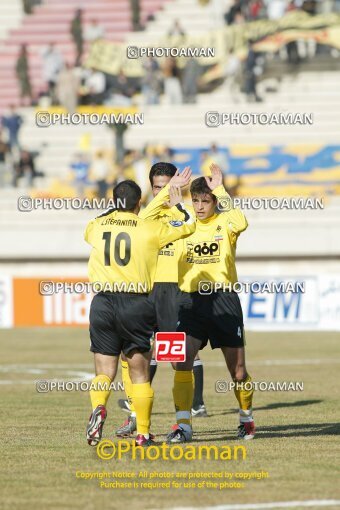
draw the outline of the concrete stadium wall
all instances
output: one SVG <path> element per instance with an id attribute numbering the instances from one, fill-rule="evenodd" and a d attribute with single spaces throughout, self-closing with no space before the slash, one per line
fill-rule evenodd
<path id="1" fill-rule="evenodd" d="M 249 276 L 288 277 L 325 274 L 340 274 L 340 258 L 337 260 L 324 260 L 320 259 L 310 260 L 303 259 L 297 260 L 267 260 L 263 261 L 259 260 L 245 261 L 238 259 L 237 264 L 238 275 L 240 280 L 244 277 Z M 12 262 L 8 263 L 0 262 L 0 275 L 27 278 L 33 277 L 45 279 L 50 278 L 67 277 L 72 278 L 76 277 L 87 278 L 87 262 L 32 262 L 28 263 L 18 262 Z"/>
<path id="2" fill-rule="evenodd" d="M 244 211 L 250 224 L 247 231 L 240 236 L 238 243 L 238 256 L 240 260 L 249 258 L 260 259 L 299 257 L 299 258 L 320 257 L 340 257 L 340 196 L 324 202 L 324 209 L 306 210 L 275 210 L 265 209 Z M 0 260 L 48 260 L 61 261 L 66 259 L 85 261 L 88 257 L 90 249 L 83 239 L 83 234 L 88 221 L 99 214 L 99 211 L 83 210 L 34 210 L 27 213 L 17 210 L 17 201 L 10 198 L 1 200 L 0 219 Z"/>

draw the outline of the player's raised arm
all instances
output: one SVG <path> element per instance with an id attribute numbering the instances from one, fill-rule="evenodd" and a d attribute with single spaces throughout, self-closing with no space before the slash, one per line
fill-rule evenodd
<path id="1" fill-rule="evenodd" d="M 162 210 L 163 212 L 165 203 L 170 208 L 170 198 L 169 194 L 170 186 L 176 186 L 183 187 L 187 186 L 190 182 L 192 172 L 190 167 L 185 167 L 182 172 L 177 171 L 175 175 L 173 176 L 169 182 L 138 215 L 144 219 L 156 219 Z"/>
<path id="2" fill-rule="evenodd" d="M 175 175 L 170 179 L 169 185 L 176 186 L 178 187 L 183 188 L 189 184 L 191 179 L 192 171 L 190 167 L 191 166 L 186 166 L 182 172 L 177 171 Z"/>
<path id="3" fill-rule="evenodd" d="M 176 220 L 170 221 L 161 225 L 159 233 L 159 246 L 161 248 L 167 244 L 176 240 L 187 236 L 191 234 L 195 231 L 196 225 L 195 220 L 193 216 L 184 204 L 180 187 L 172 185 L 171 184 L 169 192 L 169 204 L 171 208 L 176 208 L 184 215 L 184 219 L 182 221 Z"/>
<path id="4" fill-rule="evenodd" d="M 226 190 L 223 184 L 223 175 L 221 169 L 215 164 L 210 165 L 211 177 L 205 177 L 207 184 L 217 199 L 218 204 L 222 204 L 220 208 L 218 208 L 224 216 L 226 216 L 230 231 L 237 235 L 246 230 L 248 223 L 246 217 L 240 208 L 234 208 L 232 199 Z"/>

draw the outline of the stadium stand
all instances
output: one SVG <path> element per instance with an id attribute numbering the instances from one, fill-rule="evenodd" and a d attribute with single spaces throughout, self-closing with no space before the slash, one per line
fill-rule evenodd
<path id="1" fill-rule="evenodd" d="M 194 172 L 199 173 L 199 159 L 194 157 L 195 148 L 205 148 L 214 142 L 223 147 L 242 144 L 249 145 L 248 156 L 254 156 L 251 169 L 259 178 L 268 164 L 266 158 L 278 145 L 287 147 L 283 152 L 302 158 L 306 155 L 317 154 L 324 148 L 338 146 L 338 109 L 340 105 L 340 90 L 337 84 L 338 76 L 337 72 L 304 72 L 295 77 L 286 75 L 282 80 L 279 91 L 274 95 L 267 95 L 265 110 L 263 104 L 252 104 L 251 107 L 241 99 L 236 108 L 224 85 L 210 94 L 200 94 L 196 105 L 171 105 L 163 104 L 144 107 L 144 126 L 135 125 L 130 127 L 126 135 L 127 149 L 142 149 L 151 139 L 154 144 L 171 146 L 178 155 L 177 164 L 193 163 Z M 79 125 L 71 126 L 56 125 L 44 130 L 44 138 L 42 147 L 41 129 L 35 125 L 31 114 L 27 113 L 22 131 L 22 138 L 29 147 L 41 153 L 36 164 L 52 178 L 66 178 L 70 161 L 84 138 L 89 138 L 92 152 L 103 147 L 107 149 L 111 146 L 113 133 L 104 126 Z M 210 104 L 214 104 L 214 111 L 246 113 L 250 111 L 254 113 L 271 112 L 313 113 L 314 125 L 278 126 L 242 125 L 222 126 L 218 128 L 210 128 L 205 125 L 205 113 L 210 110 Z M 336 161 L 327 160 L 324 175 L 315 174 L 315 182 L 328 184 L 323 190 L 329 193 L 336 192 L 339 180 L 339 168 Z M 279 165 L 275 179 L 284 181 L 289 186 L 288 169 Z M 325 168 L 323 162 L 316 160 L 304 172 Z M 270 189 L 264 196 L 273 193 L 285 194 L 286 189 Z M 300 191 L 295 175 L 290 181 L 296 185 L 296 191 Z M 305 147 L 297 149 L 295 144 L 301 144 Z M 247 157 L 247 150 L 243 148 L 243 154 Z M 252 186 L 253 179 L 248 185 Z"/>
<path id="2" fill-rule="evenodd" d="M 6 37 L 9 31 L 19 26 L 21 22 L 24 15 L 22 7 L 22 0 L 3 0 L 0 4 L 0 21 L 1 19 L 0 28 L 0 45 Z"/>
<path id="3" fill-rule="evenodd" d="M 21 26 L 18 26 L 20 18 L 8 13 L 15 12 L 19 8 L 20 0 L 2 2 L 0 14 L 6 12 L 6 16 L 13 18 L 12 27 L 17 27 L 10 31 L 0 48 L 0 85 L 1 89 L 0 102 L 0 114 L 10 104 L 20 105 L 19 90 L 14 71 L 20 45 L 24 44 L 28 46 L 29 69 L 34 97 L 44 90 L 45 84 L 42 78 L 42 64 L 41 51 L 50 43 L 54 43 L 66 61 L 75 62 L 75 49 L 70 33 L 70 25 L 77 8 L 83 8 L 84 28 L 88 26 L 92 19 L 96 19 L 105 29 L 105 38 L 114 41 L 122 41 L 125 33 L 132 29 L 130 8 L 128 3 L 123 0 L 112 2 L 108 0 L 101 0 L 95 3 L 91 0 L 45 0 L 42 4 L 35 7 L 32 14 L 23 18 Z M 143 0 L 141 18 L 144 23 L 148 16 L 161 7 L 165 0 Z M 89 45 L 85 42 L 84 51 L 85 55 Z M 6 8 L 7 4 L 11 4 L 10 9 Z M 8 28 L 12 28 L 10 22 Z"/>
<path id="4" fill-rule="evenodd" d="M 312 211 L 310 222 L 317 225 L 320 244 L 306 243 L 301 233 L 306 223 L 299 211 L 277 211 L 269 214 L 265 211 L 251 211 L 247 214 L 254 226 L 252 232 L 240 246 L 240 256 L 292 256 L 340 254 L 340 245 L 334 241 L 339 223 L 339 199 L 332 196 L 339 193 L 340 171 L 338 163 L 340 150 L 337 130 L 340 95 L 338 84 L 339 65 L 337 56 L 321 55 L 308 60 L 301 67 L 292 69 L 284 62 L 273 60 L 271 64 L 272 74 L 260 82 L 259 91 L 265 102 L 248 104 L 242 92 L 238 94 L 238 103 L 234 100 L 227 85 L 223 83 L 210 92 L 198 94 L 196 104 L 169 105 L 161 98 L 160 104 L 143 106 L 144 124 L 129 127 L 125 137 L 126 148 L 131 151 L 144 149 L 146 145 L 171 148 L 173 160 L 180 166 L 191 164 L 195 174 L 204 173 L 208 162 L 204 157 L 212 143 L 217 144 L 223 154 L 228 156 L 229 163 L 224 169 L 227 175 L 227 185 L 234 186 L 237 182 L 237 194 L 243 196 L 327 196 L 327 211 Z M 35 179 L 34 196 L 75 196 L 76 191 L 70 176 L 70 165 L 75 154 L 81 152 L 90 156 L 101 149 L 113 161 L 114 132 L 103 125 L 78 124 L 71 126 L 56 125 L 45 129 L 36 127 L 33 108 L 21 108 L 20 113 L 24 121 L 20 135 L 22 146 L 37 154 L 35 167 L 46 175 Z M 12 235 L 5 219 L 6 211 L 25 239 L 36 235 L 35 249 L 26 241 L 20 255 L 25 258 L 50 257 L 81 258 L 85 250 L 74 240 L 80 237 L 82 226 L 93 213 L 68 211 L 15 213 L 15 198 L 30 191 L 25 184 L 19 183 L 19 188 L 0 190 L 3 209 L 1 221 L 5 241 L 0 256 L 4 258 L 16 255 L 7 251 L 13 243 Z M 142 4 L 144 21 L 150 13 L 156 13 L 144 31 L 132 33 L 127 2 L 120 1 L 119 18 L 108 0 L 100 0 L 108 9 L 96 17 L 101 23 L 114 18 L 120 27 L 118 31 L 108 28 L 107 37 L 112 40 L 138 41 L 142 45 L 171 29 L 175 20 L 179 18 L 186 32 L 199 33 L 206 30 L 206 19 L 217 15 L 212 4 L 204 6 L 193 0 L 166 2 L 147 0 Z M 68 29 L 75 7 L 80 5 L 84 8 L 85 20 L 90 20 L 95 14 L 88 0 L 82 2 L 64 2 L 68 5 L 62 10 L 60 2 L 49 0 L 34 9 L 33 14 L 24 20 L 23 31 L 11 33 L 0 55 L 0 66 L 13 66 L 19 43 L 31 40 L 33 84 L 37 92 L 42 85 L 39 51 L 47 41 L 44 25 L 50 19 L 57 20 L 54 40 L 67 59 L 76 57 Z M 211 109 L 222 112 L 278 112 L 313 113 L 314 125 L 278 126 L 238 125 L 209 128 L 205 125 L 205 113 Z M 17 90 L 7 74 L 8 86 L 0 96 L 3 107 L 17 100 Z M 290 232 L 294 243 L 289 247 L 275 228 L 276 221 L 281 223 L 283 231 Z M 70 239 L 66 253 L 61 253 L 60 239 L 67 234 Z M 44 241 L 52 225 L 54 234 L 48 247 Z M 255 241 L 260 235 L 269 241 L 260 247 Z M 66 234 L 63 226 L 65 220 L 69 226 Z M 276 83 L 275 93 L 268 91 Z"/>

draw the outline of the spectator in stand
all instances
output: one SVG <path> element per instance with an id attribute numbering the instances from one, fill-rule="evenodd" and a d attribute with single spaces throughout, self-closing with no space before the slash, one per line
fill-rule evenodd
<path id="1" fill-rule="evenodd" d="M 52 104 L 56 104 L 56 91 L 55 91 L 59 73 L 63 67 L 63 58 L 61 54 L 58 49 L 57 50 L 52 42 L 48 47 L 44 48 L 42 52 L 43 64 L 43 77 L 48 87 L 48 92 L 51 99 Z"/>
<path id="2" fill-rule="evenodd" d="M 237 14 L 242 14 L 241 3 L 239 0 L 234 0 L 234 1 L 229 10 L 225 14 L 225 20 L 228 25 L 230 25 L 234 23 Z"/>
<path id="3" fill-rule="evenodd" d="M 145 200 L 149 192 L 149 171 L 151 164 L 150 160 L 146 154 L 146 148 L 142 152 L 138 151 L 133 151 L 131 165 L 132 163 L 134 173 L 134 177 L 136 181 L 140 187 L 142 191 L 142 201 L 146 201 Z"/>
<path id="4" fill-rule="evenodd" d="M 191 104 L 196 103 L 197 87 L 198 80 L 200 71 L 198 63 L 196 59 L 191 56 L 186 62 L 182 75 L 182 87 L 183 91 L 184 103 Z"/>
<path id="5" fill-rule="evenodd" d="M 110 105 L 123 106 L 130 106 L 132 103 L 132 97 L 134 92 L 133 88 L 129 84 L 128 79 L 122 70 L 120 70 L 115 82 L 114 86 L 112 88 L 112 94 L 109 100 L 104 103 Z"/>
<path id="6" fill-rule="evenodd" d="M 86 185 L 88 181 L 88 176 L 90 165 L 89 161 L 86 155 L 82 153 L 77 153 L 79 154 L 75 154 L 73 161 L 71 163 L 70 168 L 74 175 L 74 182 L 76 189 L 77 197 L 84 199 L 85 184 Z"/>
<path id="7" fill-rule="evenodd" d="M 142 92 L 145 99 L 145 104 L 158 104 L 161 91 L 162 79 L 160 68 L 156 58 L 150 57 L 143 62 L 144 77 L 143 75 L 142 80 Z"/>
<path id="8" fill-rule="evenodd" d="M 153 148 L 153 151 L 150 152 L 150 156 L 152 160 L 152 164 L 162 161 L 173 161 L 174 157 L 174 151 L 172 148 L 165 146 L 161 145 Z"/>
<path id="9" fill-rule="evenodd" d="M 22 101 L 22 105 L 24 105 L 26 96 L 27 98 L 28 96 L 30 104 L 32 104 L 32 92 L 30 79 L 29 72 L 29 67 L 27 51 L 27 45 L 23 44 L 20 51 L 19 56 L 17 60 L 16 67 L 16 75 L 19 82 L 20 88 L 20 93 Z"/>
<path id="10" fill-rule="evenodd" d="M 105 37 L 105 28 L 101 25 L 100 25 L 96 19 L 92 19 L 90 24 L 85 30 L 84 39 L 89 42 L 92 43 Z"/>
<path id="11" fill-rule="evenodd" d="M 110 166 L 108 160 L 105 156 L 103 151 L 99 150 L 93 159 L 91 166 L 90 175 L 91 181 L 95 182 L 97 186 L 96 192 L 98 197 L 101 199 L 106 197 L 108 186 L 108 179 L 110 171 Z"/>
<path id="12" fill-rule="evenodd" d="M 237 94 L 234 93 L 239 92 L 240 84 L 241 66 L 241 62 L 239 58 L 232 49 L 229 50 L 229 56 L 227 61 L 225 70 L 226 80 L 227 86 L 232 97 L 235 102 L 237 101 Z"/>
<path id="13" fill-rule="evenodd" d="M 30 187 L 33 186 L 35 176 L 36 177 L 41 176 L 44 174 L 36 172 L 34 160 L 32 154 L 26 150 L 21 151 L 19 162 L 15 166 L 15 171 L 13 181 L 13 186 L 17 188 L 18 179 L 24 178 L 26 182 L 25 184 Z"/>
<path id="14" fill-rule="evenodd" d="M 219 148 L 216 143 L 212 143 L 209 150 L 207 154 L 207 159 L 208 157 L 210 161 L 215 162 L 221 168 L 224 173 L 227 173 L 229 169 L 228 159 L 226 153 Z"/>
<path id="15" fill-rule="evenodd" d="M 171 27 L 168 33 L 168 36 L 180 36 L 185 37 L 186 35 L 185 31 L 184 30 L 180 25 L 180 23 L 178 19 L 175 19 L 172 28 Z"/>
<path id="16" fill-rule="evenodd" d="M 303 10 L 309 14 L 313 15 L 317 14 L 317 1 L 315 0 L 306 0 L 303 2 L 302 9 Z"/>
<path id="17" fill-rule="evenodd" d="M 234 23 L 235 25 L 244 24 L 246 20 L 246 18 L 243 12 L 237 12 L 235 16 Z"/>
<path id="18" fill-rule="evenodd" d="M 79 78 L 76 73 L 74 69 L 67 61 L 64 67 L 59 74 L 57 83 L 56 94 L 59 104 L 64 107 L 67 111 L 71 113 L 75 112 L 77 107 L 78 101 L 78 93 L 80 84 Z"/>
<path id="19" fill-rule="evenodd" d="M 287 51 L 288 61 L 290 64 L 297 65 L 300 63 L 300 58 L 298 48 L 297 41 L 293 40 L 293 41 L 288 42 L 286 46 Z M 287 12 L 290 12 L 298 9 L 296 5 L 295 0 L 291 0 L 288 6 L 287 7 Z"/>
<path id="20" fill-rule="evenodd" d="M 19 132 L 23 121 L 21 116 L 17 114 L 15 107 L 11 104 L 9 114 L 2 118 L 2 125 L 7 129 L 8 135 L 9 148 L 12 153 L 15 148 L 20 148 L 19 139 Z"/>
<path id="21" fill-rule="evenodd" d="M 261 13 L 263 8 L 263 4 L 262 0 L 251 0 L 250 4 L 249 5 L 249 17 L 250 21 L 259 19 L 261 17 Z"/>
<path id="22" fill-rule="evenodd" d="M 180 73 L 178 68 L 176 62 L 175 58 L 168 58 L 165 63 L 164 70 L 164 89 L 165 95 L 169 104 L 182 104 L 183 100 L 180 79 Z"/>
<path id="23" fill-rule="evenodd" d="M 77 9 L 74 17 L 71 23 L 71 30 L 70 30 L 76 49 L 76 55 L 75 66 L 80 66 L 82 58 L 83 50 L 83 38 L 82 15 L 82 9 Z"/>
<path id="24" fill-rule="evenodd" d="M 23 9 L 25 14 L 31 14 L 34 6 L 40 4 L 41 2 L 41 0 L 23 0 Z"/>
<path id="25" fill-rule="evenodd" d="M 142 30 L 142 28 L 140 20 L 140 0 L 130 0 L 131 11 L 132 17 L 132 23 L 133 29 L 134 31 L 138 31 Z"/>
<path id="26" fill-rule="evenodd" d="M 6 160 L 9 149 L 8 145 L 3 141 L 2 137 L 2 133 L 0 130 L 0 188 L 4 187 L 6 183 Z"/>
<path id="27" fill-rule="evenodd" d="M 256 81 L 257 81 L 255 72 L 256 62 L 256 55 L 253 49 L 252 45 L 252 41 L 248 40 L 248 54 L 245 62 L 244 75 L 244 87 L 247 98 L 248 101 L 252 101 L 261 102 L 262 100 L 257 93 Z"/>
<path id="28" fill-rule="evenodd" d="M 83 89 L 82 100 L 82 104 L 91 105 L 99 105 L 103 103 L 105 97 L 106 85 L 106 78 L 104 73 L 98 70 L 92 68 L 86 76 L 84 85 Z"/>

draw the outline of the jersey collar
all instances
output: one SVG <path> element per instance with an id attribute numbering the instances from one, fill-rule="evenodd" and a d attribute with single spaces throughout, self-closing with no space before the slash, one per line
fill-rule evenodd
<path id="1" fill-rule="evenodd" d="M 197 223 L 202 224 L 208 224 L 212 222 L 216 219 L 218 215 L 215 212 L 213 215 L 208 218 L 204 220 L 200 220 L 199 218 L 196 218 Z"/>

